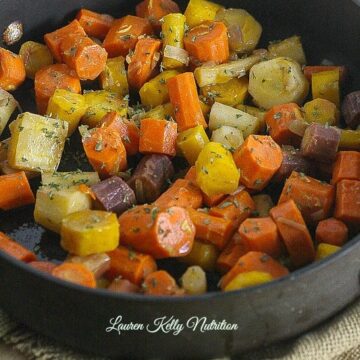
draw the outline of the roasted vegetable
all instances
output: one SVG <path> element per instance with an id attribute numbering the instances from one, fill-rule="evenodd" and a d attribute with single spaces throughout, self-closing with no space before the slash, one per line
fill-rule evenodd
<path id="1" fill-rule="evenodd" d="M 265 194 L 259 194 L 252 197 L 255 204 L 255 215 L 260 218 L 269 216 L 270 210 L 274 205 L 272 199 L 269 195 Z"/>
<path id="2" fill-rule="evenodd" d="M 229 43 L 230 49 L 238 53 L 249 53 L 255 49 L 260 39 L 262 32 L 262 26 L 257 22 L 253 16 L 249 14 L 246 10 L 240 9 L 222 9 L 217 12 L 216 16 L 216 20 L 224 22 L 228 29 Z"/>
<path id="3" fill-rule="evenodd" d="M 4 130 L 11 116 L 15 110 L 18 106 L 18 104 L 14 97 L 9 93 L 7 91 L 3 90 L 0 87 L 0 137 Z"/>
<path id="4" fill-rule="evenodd" d="M 273 278 L 270 273 L 258 271 L 250 271 L 248 272 L 240 273 L 233 278 L 224 289 L 224 291 L 231 291 L 240 290 L 249 287 L 261 285 L 272 281 L 274 279 Z"/>
<path id="5" fill-rule="evenodd" d="M 43 44 L 32 41 L 28 41 L 23 43 L 21 47 L 19 52 L 19 56 L 21 57 L 24 62 L 26 72 L 26 76 L 31 79 L 34 79 L 36 72 L 45 67 L 53 63 L 53 58 L 48 48 Z"/>
<path id="6" fill-rule="evenodd" d="M 284 58 L 276 58 L 276 59 L 265 61 L 255 65 L 251 68 L 249 76 L 249 92 L 255 102 L 258 106 L 269 110 L 272 106 L 293 102 L 301 105 L 308 94 L 309 86 L 308 82 L 302 72 L 301 66 L 296 62 L 290 59 Z"/>
<path id="7" fill-rule="evenodd" d="M 339 119 L 339 112 L 335 104 L 325 99 L 318 98 L 306 103 L 304 106 L 305 118 L 306 121 L 311 123 L 312 122 L 318 123 L 323 125 L 334 126 L 338 125 Z"/>
<path id="8" fill-rule="evenodd" d="M 340 142 L 339 147 L 340 149 L 344 149 L 355 150 L 360 151 L 360 130 L 355 130 L 341 129 L 340 132 Z"/>
<path id="9" fill-rule="evenodd" d="M 76 186 L 83 185 L 91 186 L 96 184 L 100 182 L 98 173 L 94 172 L 89 172 L 76 171 L 72 172 L 45 172 L 41 174 L 42 186 L 44 188 L 55 190 L 59 190 L 66 189 Z"/>
<path id="10" fill-rule="evenodd" d="M 87 107 L 84 96 L 79 94 L 74 93 L 66 90 L 61 89 L 57 89 L 49 100 L 46 114 L 51 117 L 56 119 L 60 119 L 64 121 L 68 122 L 68 136 L 71 136 L 77 128 L 79 123 L 81 119 L 84 115 L 87 109 Z"/>
<path id="11" fill-rule="evenodd" d="M 92 254 L 101 253 L 114 250 L 119 245 L 120 231 L 116 215 L 112 213 L 101 211 L 85 210 L 70 214 L 62 220 L 61 231 L 61 246 L 66 250 L 72 254 L 80 256 L 87 256 Z"/>
<path id="12" fill-rule="evenodd" d="M 0 88 L 6 91 L 12 91 L 17 89 L 24 81 L 26 77 L 26 73 L 24 63 L 22 59 L 17 55 L 3 48 L 0 48 Z"/>
<path id="13" fill-rule="evenodd" d="M 245 138 L 252 134 L 256 134 L 259 130 L 260 125 L 258 118 L 251 115 L 240 110 L 219 103 L 215 103 L 211 109 L 209 120 L 209 126 L 210 130 L 215 130 L 224 126 L 228 126 L 236 128 L 240 130 Z"/>
<path id="14" fill-rule="evenodd" d="M 346 124 L 350 127 L 354 129 L 356 129 L 360 124 L 360 91 L 356 91 L 351 93 L 346 96 L 343 102 L 342 107 L 342 111 Z"/>
<path id="15" fill-rule="evenodd" d="M 111 259 L 110 259 L 109 255 L 108 255 L 104 253 L 97 253 L 99 254 L 95 254 L 87 256 L 81 257 L 83 256 L 71 256 L 67 258 L 66 262 L 71 263 L 77 264 L 81 264 L 83 265 L 94 274 L 95 278 L 99 279 L 104 273 L 108 271 L 110 267 L 110 263 Z"/>
<path id="16" fill-rule="evenodd" d="M 233 152 L 234 151 L 244 142 L 244 139 L 242 131 L 234 127 L 228 126 L 223 126 L 213 131 L 212 134 L 211 141 L 219 143 L 223 145 L 224 147 Z"/>
<path id="17" fill-rule="evenodd" d="M 190 0 L 188 4 L 184 14 L 186 18 L 187 23 L 190 28 L 201 24 L 206 21 L 211 21 L 215 19 L 217 13 L 222 7 L 222 6 L 210 1 L 202 0 Z"/>
<path id="18" fill-rule="evenodd" d="M 333 218 L 329 218 L 319 222 L 316 228 L 316 241 L 319 243 L 324 243 L 337 246 L 342 246 L 348 239 L 348 228 L 345 223 L 337 219 Z"/>
<path id="19" fill-rule="evenodd" d="M 16 44 L 22 38 L 23 34 L 23 23 L 18 20 L 16 20 L 9 24 L 5 29 L 3 33 L 3 40 L 6 45 L 9 46 Z"/>
<path id="20" fill-rule="evenodd" d="M 11 167 L 20 169 L 40 172 L 41 171 L 55 171 L 59 165 L 68 131 L 68 123 L 61 120 L 48 118 L 26 112 L 20 115 L 12 124 L 10 128 L 11 134 L 11 138 L 8 151 L 8 160 Z"/>
<path id="21" fill-rule="evenodd" d="M 301 42 L 301 38 L 298 36 L 293 36 L 282 41 L 270 43 L 268 49 L 270 56 L 275 58 L 280 57 L 286 57 L 294 60 L 301 65 L 306 65 L 306 58 L 303 47 Z"/>
<path id="22" fill-rule="evenodd" d="M 182 276 L 180 280 L 182 287 L 188 295 L 201 295 L 207 291 L 207 283 L 206 274 L 202 268 L 198 266 L 190 266 Z"/>
<path id="23" fill-rule="evenodd" d="M 321 260 L 335 253 L 340 250 L 341 250 L 341 247 L 329 244 L 322 243 L 318 245 L 316 252 L 316 260 Z"/>
<path id="24" fill-rule="evenodd" d="M 209 196 L 220 194 L 227 194 L 231 193 L 237 189 L 240 175 L 230 152 L 224 148 L 221 144 L 211 142 L 206 145 L 199 155 L 196 164 L 196 182 L 204 193 Z"/>
<path id="25" fill-rule="evenodd" d="M 341 180 L 345 179 L 354 180 L 360 180 L 360 152 L 354 151 L 339 151 L 337 156 L 332 168 L 332 175 L 331 184 L 335 184 Z"/>
<path id="26" fill-rule="evenodd" d="M 339 86 L 340 79 L 340 75 L 339 68 L 335 70 L 327 71 L 315 73 L 312 76 L 312 93 L 313 99 L 320 98 L 325 99 L 335 104 L 339 109 L 340 103 L 340 84 Z"/>

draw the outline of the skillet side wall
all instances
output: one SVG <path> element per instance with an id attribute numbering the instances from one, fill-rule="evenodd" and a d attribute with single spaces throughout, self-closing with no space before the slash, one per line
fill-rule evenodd
<path id="1" fill-rule="evenodd" d="M 54 281 L 44 275 L 40 275 L 0 253 L 0 305 L 15 318 L 37 331 L 61 342 L 86 351 L 114 357 L 140 358 L 144 357 L 181 358 L 207 358 L 237 354 L 247 349 L 293 336 L 309 329 L 337 312 L 359 296 L 360 242 L 353 240 L 343 251 L 327 260 L 284 279 L 265 286 L 229 294 L 210 294 L 196 298 L 178 299 L 154 299 L 126 296 L 117 296 L 100 291 L 93 291 Z M 263 46 L 270 40 L 279 39 L 298 33 L 303 36 L 306 52 L 314 65 L 324 58 L 348 65 L 353 76 L 347 90 L 360 88 L 360 48 L 357 43 L 360 38 L 360 9 L 352 0 L 307 0 L 303 1 L 293 0 L 243 0 L 240 5 L 256 17 L 264 26 Z M 95 0 L 70 1 L 56 0 L 0 0 L 0 30 L 17 18 L 24 23 L 25 35 L 22 41 L 33 39 L 41 40 L 41 35 L 62 25 L 72 18 L 81 6 L 118 16 L 132 12 L 136 2 L 116 0 L 99 1 Z M 239 330 L 235 332 L 198 332 L 184 331 L 178 335 L 141 332 L 105 333 L 109 319 L 121 314 L 125 321 L 148 323 L 161 316 L 173 316 L 184 323 L 192 316 L 206 316 L 209 321 L 214 320 L 239 323 Z M 19 99 L 26 109 L 31 110 L 31 101 L 19 91 Z M 239 7 L 240 2 L 235 1 L 222 1 L 226 6 Z M 0 229 L 3 222 L 12 220 L 0 213 Z"/>

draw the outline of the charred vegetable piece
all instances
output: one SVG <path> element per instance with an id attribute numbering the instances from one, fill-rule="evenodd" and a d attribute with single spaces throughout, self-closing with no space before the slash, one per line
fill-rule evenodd
<path id="1" fill-rule="evenodd" d="M 44 171 L 55 171 L 59 165 L 64 147 L 68 131 L 68 123 L 64 121 L 55 119 L 48 118 L 38 115 L 32 114 L 27 112 L 19 115 L 10 128 L 11 134 L 11 138 L 8 151 L 8 155 L 9 165 L 14 168 L 39 172 Z"/>
<path id="2" fill-rule="evenodd" d="M 110 267 L 110 263 L 111 259 L 110 258 L 107 254 L 103 253 L 100 254 L 95 254 L 87 256 L 82 257 L 80 256 L 70 256 L 66 261 L 66 262 L 85 265 L 84 266 L 87 268 L 94 274 L 97 279 L 101 277 Z"/>
<path id="3" fill-rule="evenodd" d="M 98 183 L 92 186 L 91 189 L 95 195 L 98 203 L 102 209 L 107 211 L 116 213 L 119 215 L 134 205 L 135 205 L 136 201 L 135 194 L 133 190 L 128 186 L 126 182 L 119 177 L 115 176 Z"/>
<path id="4" fill-rule="evenodd" d="M 12 114 L 15 110 L 18 105 L 17 101 L 15 99 L 11 94 L 4 90 L 3 91 L 0 87 L 0 137 L 4 130 Z"/>
<path id="5" fill-rule="evenodd" d="M 262 32 L 262 26 L 258 23 L 254 17 L 245 10 L 241 9 L 220 9 L 216 15 L 216 20 L 224 22 L 228 29 L 229 43 L 230 49 L 236 52 L 241 53 L 248 53 L 255 49 L 260 39 Z"/>
<path id="6" fill-rule="evenodd" d="M 85 256 L 114 250 L 119 245 L 120 233 L 119 224 L 116 215 L 108 212 L 91 210 L 84 210 L 68 215 L 63 219 L 61 229 L 61 246 L 66 250 L 72 254 L 80 256 Z"/>
<path id="7" fill-rule="evenodd" d="M 340 132 L 337 128 L 325 126 L 319 124 L 313 123 L 306 129 L 301 145 L 301 154 L 306 157 L 322 162 L 332 163 L 335 160 L 339 145 L 340 141 Z"/>
<path id="8" fill-rule="evenodd" d="M 144 156 L 139 163 L 128 183 L 135 192 L 138 203 L 150 203 L 156 200 L 160 195 L 163 189 L 166 184 L 167 180 L 171 179 L 174 174 L 174 169 L 171 161 L 167 155 L 158 155 L 154 154 Z"/>
<path id="9" fill-rule="evenodd" d="M 310 161 L 303 157 L 300 153 L 300 151 L 292 147 L 287 146 L 282 148 L 283 160 L 281 166 L 272 179 L 272 182 L 277 183 L 285 181 L 289 177 L 293 171 L 295 171 L 306 174 L 312 174 L 312 165 Z"/>
<path id="10" fill-rule="evenodd" d="M 342 112 L 346 123 L 350 128 L 356 129 L 360 124 L 360 91 L 356 91 L 351 93 L 346 96 L 343 102 L 342 108 Z"/>

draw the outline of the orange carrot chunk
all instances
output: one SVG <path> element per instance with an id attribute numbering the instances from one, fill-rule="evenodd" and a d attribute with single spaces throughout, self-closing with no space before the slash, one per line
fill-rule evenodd
<path id="1" fill-rule="evenodd" d="M 54 276 L 65 281 L 71 282 L 79 285 L 92 288 L 96 288 L 96 280 L 94 274 L 83 265 L 76 263 L 63 263 L 53 269 L 52 274 Z"/>
<path id="2" fill-rule="evenodd" d="M 344 179 L 353 180 L 360 180 L 360 152 L 354 151 L 340 151 L 337 155 L 334 165 L 333 170 L 331 183 L 335 185 L 335 184 Z"/>
<path id="3" fill-rule="evenodd" d="M 174 278 L 167 272 L 163 270 L 159 270 L 148 275 L 145 280 L 143 284 L 143 290 L 146 295 L 159 296 L 168 296 L 175 295 L 179 294 L 179 289 Z"/>
<path id="4" fill-rule="evenodd" d="M 104 39 L 111 27 L 113 23 L 114 19 L 112 16 L 105 14 L 101 14 L 91 11 L 87 9 L 82 9 L 78 12 L 76 17 L 80 24 L 83 28 L 88 36 L 94 37 L 100 39 Z"/>
<path id="5" fill-rule="evenodd" d="M 111 260 L 110 265 L 110 269 L 107 271 L 106 276 L 107 278 L 112 280 L 120 276 L 124 278 L 137 285 L 141 285 L 141 284 L 147 275 L 157 270 L 157 266 L 155 260 L 149 255 L 142 254 L 126 248 L 126 247 L 121 246 L 116 249 L 108 253 Z"/>
<path id="6" fill-rule="evenodd" d="M 70 23 L 64 27 L 60 28 L 55 31 L 44 35 L 44 40 L 49 49 L 57 62 L 62 62 L 62 56 L 60 48 L 61 43 L 67 36 L 71 35 L 76 36 L 74 35 L 85 36 L 86 34 L 84 28 L 80 25 L 79 21 L 75 19 Z"/>
<path id="7" fill-rule="evenodd" d="M 161 41 L 157 39 L 149 38 L 141 38 L 137 43 L 133 54 L 131 57 L 131 61 L 128 67 L 128 82 L 131 87 L 138 90 L 150 79 L 154 73 L 156 66 L 160 58 Z"/>
<path id="8" fill-rule="evenodd" d="M 304 69 L 304 74 L 306 78 L 310 81 L 312 80 L 312 74 L 317 73 L 325 71 L 330 71 L 339 69 L 340 77 L 341 81 L 345 81 L 347 76 L 347 70 L 345 66 L 305 66 Z"/>
<path id="9" fill-rule="evenodd" d="M 290 177 L 286 181 L 279 199 L 279 204 L 287 201 L 292 198 L 301 212 L 306 222 L 312 224 L 329 217 L 335 198 L 335 190 L 334 186 L 297 172 L 293 171 Z"/>
<path id="10" fill-rule="evenodd" d="M 270 136 L 280 145 L 293 145 L 298 147 L 301 142 L 301 137 L 290 130 L 291 123 L 295 120 L 304 120 L 298 105 L 294 103 L 289 103 L 275 106 L 268 111 L 265 115 L 264 119 L 268 127 Z"/>
<path id="11" fill-rule="evenodd" d="M 251 251 L 258 251 L 263 252 L 275 258 L 279 257 L 281 253 L 281 246 L 280 237 L 275 222 L 269 217 L 263 217 L 265 218 L 251 219 L 246 219 L 240 226 L 238 231 L 240 236 L 245 242 L 247 248 Z"/>
<path id="12" fill-rule="evenodd" d="M 331 218 L 320 221 L 316 229 L 316 241 L 320 243 L 324 243 L 337 246 L 341 246 L 347 241 L 348 237 L 348 229 L 346 225 L 341 221 L 334 218 Z"/>
<path id="13" fill-rule="evenodd" d="M 247 188 L 260 191 L 265 188 L 273 176 L 280 167 L 283 159 L 283 155 L 281 149 L 270 136 L 250 135 L 240 147 L 233 153 L 234 160 L 241 173 L 240 182 L 246 186 Z"/>
<path id="14" fill-rule="evenodd" d="M 35 203 L 35 199 L 26 175 L 24 171 L 19 171 L 19 172 L 7 175 L 0 176 L 0 209 L 8 210 L 27 205 Z"/>
<path id="15" fill-rule="evenodd" d="M 139 145 L 140 131 L 134 122 L 130 121 L 125 118 L 121 117 L 115 112 L 112 112 L 105 115 L 100 124 L 100 127 L 105 128 L 111 128 L 115 130 L 120 134 L 121 138 L 126 150 L 127 154 L 131 156 L 136 155 L 139 151 Z"/>
<path id="16" fill-rule="evenodd" d="M 188 180 L 182 179 L 177 179 L 171 187 L 160 196 L 155 202 L 156 206 L 167 208 L 165 207 L 176 206 L 184 208 L 190 208 L 197 209 L 201 207 L 203 198 L 201 190 L 192 182 Z"/>
<path id="17" fill-rule="evenodd" d="M 278 205 L 270 210 L 270 215 L 275 222 L 289 254 L 292 262 L 296 266 L 302 266 L 315 260 L 315 251 L 311 236 L 307 228 L 300 211 L 292 199 Z"/>
<path id="18" fill-rule="evenodd" d="M 210 208 L 209 213 L 214 216 L 221 217 L 232 221 L 235 228 L 237 228 L 244 220 L 248 218 L 255 209 L 255 204 L 248 192 L 240 188 L 238 191 L 224 199 L 220 204 L 214 207 Z"/>
<path id="19" fill-rule="evenodd" d="M 151 255 L 156 259 L 171 257 L 178 257 L 187 255 L 191 250 L 195 235 L 195 228 L 188 213 L 185 209 L 178 207 L 170 207 L 165 210 L 152 205 L 144 205 L 133 208 L 127 211 L 120 216 L 119 221 L 121 228 L 121 240 L 124 245 L 129 246 L 137 251 Z"/>
<path id="20" fill-rule="evenodd" d="M 55 64 L 46 67 L 38 71 L 35 75 L 35 91 L 37 107 L 39 114 L 45 114 L 47 109 L 48 103 L 50 98 L 54 93 L 56 89 L 64 89 L 76 93 L 81 93 L 81 86 L 80 81 L 74 70 L 70 69 L 67 65 L 63 64 Z"/>
<path id="21" fill-rule="evenodd" d="M 190 128 L 200 125 L 207 127 L 207 125 L 201 108 L 194 76 L 192 72 L 186 72 L 171 78 L 167 81 L 168 90 L 171 103 L 174 109 L 175 117 L 178 124 L 179 132 L 182 132 Z"/>
<path id="22" fill-rule="evenodd" d="M 235 231 L 234 227 L 231 220 L 216 217 L 210 215 L 203 211 L 199 211 L 189 208 L 188 211 L 191 219 L 196 229 L 196 238 L 205 242 L 210 243 L 216 246 L 220 250 L 224 249 L 230 240 L 233 235 Z"/>
<path id="23" fill-rule="evenodd" d="M 140 17 L 147 18 L 151 23 L 157 30 L 161 29 L 161 19 L 166 15 L 172 13 L 179 13 L 180 11 L 179 7 L 174 1 L 170 0 L 144 0 L 136 6 L 136 15 Z"/>
<path id="24" fill-rule="evenodd" d="M 0 232 L 0 251 L 4 252 L 20 261 L 28 263 L 36 260 L 36 255 L 22 246 L 2 232 Z"/>
<path id="25" fill-rule="evenodd" d="M 0 48 L 0 86 L 3 90 L 10 91 L 15 90 L 25 81 L 26 75 L 25 66 L 23 60 L 17 55 L 3 48 Z"/>
<path id="26" fill-rule="evenodd" d="M 109 31 L 104 40 L 103 45 L 110 57 L 122 56 L 126 56 L 129 52 L 129 51 L 134 49 L 138 40 L 139 36 L 144 35 L 152 35 L 153 31 L 152 27 L 149 21 L 140 17 L 129 15 L 114 21 Z"/>
<path id="27" fill-rule="evenodd" d="M 107 57 L 106 51 L 100 45 L 96 44 L 93 40 L 86 36 L 73 35 L 69 35 L 60 43 L 60 50 L 62 55 L 62 59 L 71 69 L 75 70 L 78 76 L 82 80 L 95 80 L 105 68 Z"/>
<path id="28" fill-rule="evenodd" d="M 229 47 L 227 27 L 221 22 L 205 22 L 193 28 L 186 34 L 184 41 L 184 46 L 197 65 L 205 62 L 212 61 L 219 64 L 227 61 L 229 57 Z"/>
<path id="29" fill-rule="evenodd" d="M 139 293 L 140 291 L 140 287 L 132 283 L 128 280 L 126 279 L 122 279 L 121 277 L 119 278 L 114 279 L 107 289 L 114 292 L 123 293 Z"/>
<path id="30" fill-rule="evenodd" d="M 251 251 L 239 258 L 238 260 L 231 270 L 222 277 L 220 284 L 221 289 L 224 290 L 231 280 L 235 278 L 238 274 L 253 271 L 257 271 L 264 272 L 268 273 L 275 279 L 285 276 L 289 273 L 288 269 L 272 258 L 268 255 L 264 253 Z"/>
<path id="31" fill-rule="evenodd" d="M 231 270 L 231 268 L 235 265 L 239 258 L 246 254 L 250 250 L 246 247 L 248 246 L 237 231 L 227 245 L 220 254 L 217 260 L 216 265 L 216 269 L 222 274 L 224 274 Z"/>
<path id="32" fill-rule="evenodd" d="M 54 269 L 57 265 L 53 263 L 45 261 L 33 261 L 29 263 L 30 266 L 42 272 L 46 273 L 51 274 Z"/>
<path id="33" fill-rule="evenodd" d="M 148 118 L 141 120 L 140 131 L 139 147 L 139 151 L 144 154 L 154 153 L 155 154 L 162 154 L 172 156 L 176 156 L 177 123 L 165 120 L 153 119 Z"/>
<path id="34" fill-rule="evenodd" d="M 360 181 L 356 180 L 350 180 L 344 179 L 337 183 L 336 191 L 336 195 L 334 217 L 344 222 L 348 225 L 354 226 L 356 229 L 360 227 Z"/>

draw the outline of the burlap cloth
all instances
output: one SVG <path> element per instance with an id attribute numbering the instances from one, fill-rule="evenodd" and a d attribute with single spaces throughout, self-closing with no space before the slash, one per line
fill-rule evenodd
<path id="1" fill-rule="evenodd" d="M 360 360 L 360 300 L 350 306 L 343 312 L 322 325 L 295 340 L 289 341 L 243 355 L 237 358 L 240 360 L 263 360 L 267 359 L 280 360 Z M 64 347 L 51 340 L 39 335 L 12 321 L 4 312 L 0 310 L 0 338 L 4 342 L 23 354 L 26 359 L 37 360 L 104 360 L 99 358 L 89 356 Z M 3 358 L 0 360 L 8 360 Z"/>

